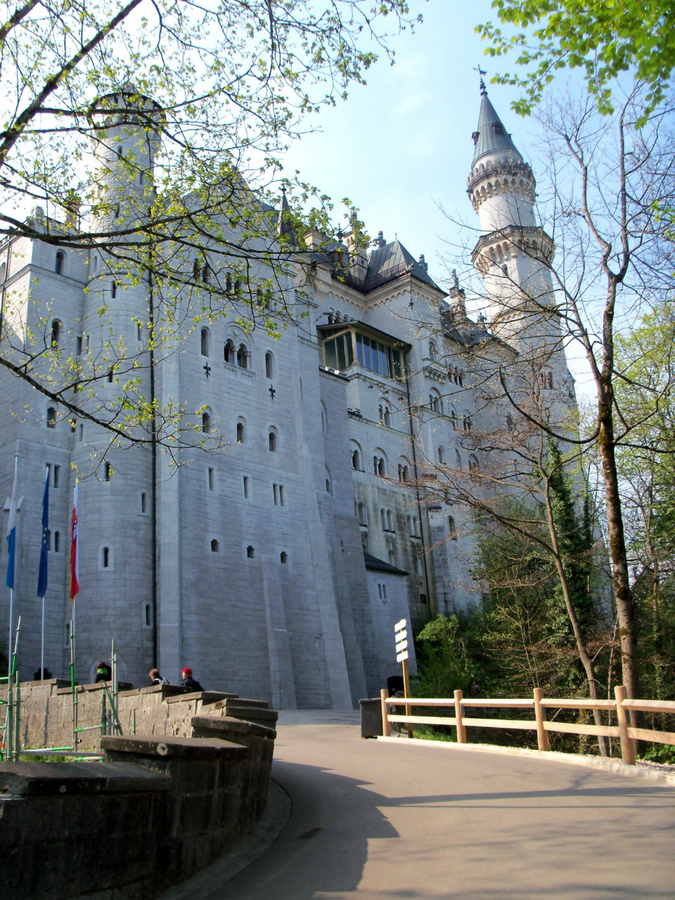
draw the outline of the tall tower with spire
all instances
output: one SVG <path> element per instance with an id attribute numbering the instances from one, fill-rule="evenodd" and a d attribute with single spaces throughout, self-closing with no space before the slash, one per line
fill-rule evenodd
<path id="1" fill-rule="evenodd" d="M 473 133 L 474 153 L 468 184 L 468 194 L 479 217 L 482 234 L 473 251 L 472 261 L 483 277 L 489 304 L 489 314 L 492 331 L 507 341 L 520 341 L 536 323 L 535 331 L 541 338 L 541 319 L 546 317 L 554 302 L 550 268 L 554 253 L 553 241 L 536 221 L 534 209 L 536 194 L 536 182 L 531 168 L 519 152 L 488 97 L 485 85 L 481 78 L 481 103 L 477 130 Z"/>
<path id="2" fill-rule="evenodd" d="M 571 377 L 567 368 L 552 279 L 553 241 L 535 218 L 536 181 L 531 168 L 516 147 L 490 100 L 482 78 L 480 83 L 481 103 L 477 130 L 473 133 L 474 151 L 467 191 L 479 218 L 482 233 L 472 253 L 473 264 L 482 276 L 487 299 L 490 331 L 518 351 L 521 362 L 531 371 L 530 386 L 537 384 L 555 392 L 556 417 L 570 413 L 569 403 L 575 404 Z"/>

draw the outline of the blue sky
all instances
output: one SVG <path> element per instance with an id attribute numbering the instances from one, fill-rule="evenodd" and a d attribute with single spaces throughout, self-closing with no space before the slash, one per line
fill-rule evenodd
<path id="1" fill-rule="evenodd" d="M 398 237 L 416 258 L 424 252 L 431 276 L 444 286 L 451 268 L 468 271 L 470 265 L 468 247 L 475 244 L 477 220 L 465 191 L 473 150 L 471 135 L 477 124 L 480 103 L 478 65 L 489 71 L 486 77 L 490 97 L 521 152 L 538 173 L 529 145 L 534 145 L 535 122 L 516 116 L 509 107 L 516 94 L 512 88 L 489 84 L 489 79 L 497 70 L 498 62 L 485 58 L 483 43 L 475 32 L 475 26 L 494 17 L 489 0 L 472 0 L 471 4 L 452 0 L 411 0 L 411 10 L 423 12 L 424 22 L 411 34 L 401 35 L 391 43 L 397 54 L 394 67 L 383 59 L 368 73 L 368 84 L 353 86 L 348 99 L 309 120 L 322 131 L 301 137 L 291 148 L 286 159 L 287 171 L 300 170 L 301 176 L 337 201 L 346 196 L 358 207 L 371 238 L 381 229 L 388 241 Z"/>

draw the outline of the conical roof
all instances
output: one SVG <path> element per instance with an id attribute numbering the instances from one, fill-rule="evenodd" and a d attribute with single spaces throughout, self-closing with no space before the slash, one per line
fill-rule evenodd
<path id="1" fill-rule="evenodd" d="M 481 105 L 477 130 L 473 135 L 475 149 L 472 166 L 482 157 L 488 154 L 500 151 L 511 151 L 519 161 L 524 161 L 505 128 L 488 97 L 484 82 L 481 79 Z"/>

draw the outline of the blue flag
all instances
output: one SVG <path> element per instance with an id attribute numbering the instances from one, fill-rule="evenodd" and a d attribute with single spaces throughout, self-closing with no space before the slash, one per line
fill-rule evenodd
<path id="1" fill-rule="evenodd" d="M 14 588 L 15 558 L 16 546 L 17 495 L 17 462 L 15 458 L 15 466 L 13 486 L 9 511 L 9 516 L 7 528 L 8 554 L 6 584 L 12 591 Z"/>
<path id="2" fill-rule="evenodd" d="M 49 469 L 46 473 L 43 501 L 42 526 L 42 537 L 39 566 L 37 593 L 39 597 L 44 598 L 47 589 L 48 579 L 48 547 L 49 539 L 48 518 L 49 496 Z"/>

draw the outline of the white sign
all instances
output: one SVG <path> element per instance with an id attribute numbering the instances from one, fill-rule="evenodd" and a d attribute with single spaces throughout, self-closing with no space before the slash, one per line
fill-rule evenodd
<path id="1" fill-rule="evenodd" d="M 407 619 L 402 619 L 394 625 L 395 633 L 395 640 L 396 662 L 403 662 L 409 658 L 408 650 L 407 631 Z"/>

